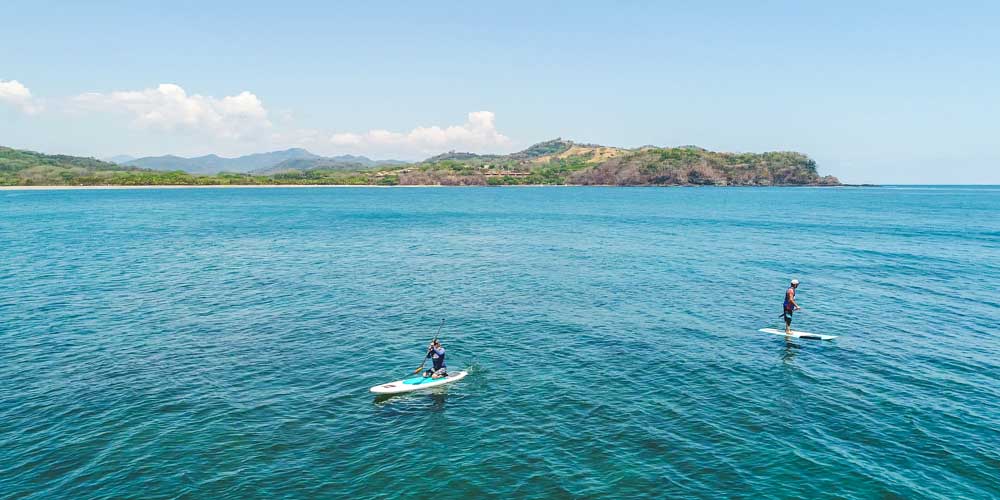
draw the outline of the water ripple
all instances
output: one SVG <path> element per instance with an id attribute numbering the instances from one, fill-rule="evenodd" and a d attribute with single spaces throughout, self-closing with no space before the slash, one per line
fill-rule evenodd
<path id="1" fill-rule="evenodd" d="M 0 458 L 0 498 L 395 498 L 433 495 L 438 498 L 1000 498 L 1000 229 L 1000 202 L 995 189 L 560 189 L 141 190 L 0 192 Z M 366 388 L 412 371 L 441 317 L 451 366 L 471 372 L 461 383 L 422 393 L 375 399 Z M 776 324 L 782 286 L 793 275 L 803 280 L 796 326 L 841 336 L 836 342 L 789 341 L 755 331 Z"/>

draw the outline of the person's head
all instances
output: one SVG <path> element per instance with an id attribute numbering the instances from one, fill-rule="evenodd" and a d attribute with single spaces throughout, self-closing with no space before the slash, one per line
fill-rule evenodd
<path id="1" fill-rule="evenodd" d="M 796 279 L 792 279 L 790 283 L 791 287 L 796 288 L 799 284 L 799 280 Z"/>
<path id="2" fill-rule="evenodd" d="M 436 347 L 440 347 L 441 346 L 441 342 L 439 340 L 435 339 L 432 341 L 432 345 Z"/>

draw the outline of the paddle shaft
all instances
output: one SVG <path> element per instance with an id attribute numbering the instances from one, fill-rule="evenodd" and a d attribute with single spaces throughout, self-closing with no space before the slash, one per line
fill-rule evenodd
<path id="1" fill-rule="evenodd" d="M 426 352 L 421 364 L 413 373 L 415 374 L 421 371 L 425 365 L 428 358 Z M 433 344 L 438 338 L 444 323 L 444 320 L 442 319 L 438 330 L 435 335 L 434 339 L 433 339 L 431 344 Z"/>

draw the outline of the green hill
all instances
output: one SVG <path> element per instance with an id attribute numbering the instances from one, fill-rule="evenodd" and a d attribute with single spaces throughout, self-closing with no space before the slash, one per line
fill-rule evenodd
<path id="1" fill-rule="evenodd" d="M 269 175 L 282 174 L 297 171 L 324 170 L 353 171 L 367 170 L 384 166 L 394 166 L 408 164 L 404 162 L 393 160 L 383 160 L 375 161 L 363 156 L 342 155 L 334 157 L 322 157 L 285 160 L 269 168 L 260 169 L 248 172 L 255 175 Z"/>
<path id="2" fill-rule="evenodd" d="M 375 162 L 364 157 L 298 158 L 279 163 L 279 167 L 252 173 L 226 173 L 202 175 L 178 171 L 163 171 L 120 165 L 89 158 L 45 154 L 0 147 L 0 185 L 192 185 L 271 184 L 406 185 L 607 185 L 630 186 L 681 185 L 750 186 L 799 185 L 840 185 L 836 177 L 819 175 L 815 161 L 798 152 L 730 153 L 715 152 L 692 146 L 665 148 L 651 146 L 629 149 L 578 143 L 557 139 L 534 145 L 522 151 L 506 155 L 484 155 L 450 152 L 417 163 Z"/>
<path id="3" fill-rule="evenodd" d="M 805 155 L 794 152 L 772 152 L 757 154 L 746 153 L 738 154 L 713 152 L 698 148 L 685 147 L 681 148 L 648 148 L 619 155 L 592 168 L 575 172 L 567 178 L 569 183 L 587 185 L 730 185 L 749 186 L 772 185 L 835 185 L 839 183 L 834 177 L 819 177 L 814 161 Z"/>
<path id="4" fill-rule="evenodd" d="M 268 183 L 267 179 L 258 180 L 239 175 L 197 176 L 178 171 L 170 172 L 157 171 L 103 161 L 92 158 L 63 155 L 51 155 L 30 151 L 14 149 L 0 146 L 0 186 L 105 185 L 184 185 L 207 184 L 245 184 Z"/>
<path id="5" fill-rule="evenodd" d="M 138 170 L 133 167 L 126 167 L 96 159 L 63 155 L 50 155 L 29 151 L 0 147 L 0 185 L 60 185 L 71 183 L 76 179 L 105 173 L 112 176 L 117 173 Z"/>
<path id="6" fill-rule="evenodd" d="M 814 161 L 804 154 L 794 152 L 728 153 L 713 152 L 694 146 L 667 148 L 649 146 L 633 149 L 625 149 L 556 139 L 534 145 L 523 151 L 507 155 L 479 155 L 453 152 L 433 157 L 420 163 L 396 169 L 399 184 L 511 185 L 524 184 L 614 185 L 629 186 L 675 185 L 760 186 L 785 185 L 840 185 L 836 177 L 819 175 Z M 386 177 L 394 172 L 382 172 Z"/>

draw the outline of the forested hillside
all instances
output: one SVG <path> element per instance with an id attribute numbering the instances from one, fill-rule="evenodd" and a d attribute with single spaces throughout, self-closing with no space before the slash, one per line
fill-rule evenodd
<path id="1" fill-rule="evenodd" d="M 200 175 L 181 171 L 163 171 L 120 165 L 89 158 L 45 154 L 0 147 L 0 185 L 214 185 L 239 184 L 435 185 L 601 185 L 634 186 L 704 185 L 729 186 L 838 185 L 836 177 L 819 175 L 816 163 L 805 154 L 794 152 L 739 153 L 714 152 L 692 146 L 665 148 L 649 146 L 632 149 L 578 143 L 557 139 L 533 145 L 522 151 L 506 155 L 484 155 L 450 152 L 417 163 L 375 162 L 364 157 L 306 158 L 287 160 L 274 167 L 251 173 L 224 173 Z"/>

